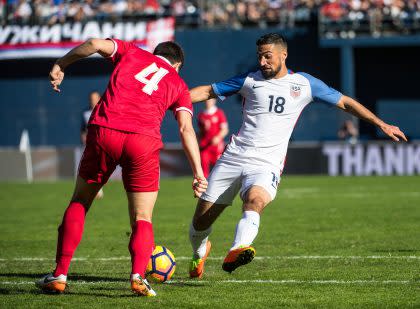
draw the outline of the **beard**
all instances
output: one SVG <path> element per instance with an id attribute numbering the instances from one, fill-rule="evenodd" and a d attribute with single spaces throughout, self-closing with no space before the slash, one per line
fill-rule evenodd
<path id="1" fill-rule="evenodd" d="M 273 78 L 280 72 L 282 67 L 281 64 L 277 67 L 278 68 L 267 70 L 263 70 L 261 67 L 260 69 L 265 79 L 271 79 Z"/>

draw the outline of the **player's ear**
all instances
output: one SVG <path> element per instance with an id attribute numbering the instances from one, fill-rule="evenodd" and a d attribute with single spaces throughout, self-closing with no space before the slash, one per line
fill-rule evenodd
<path id="1" fill-rule="evenodd" d="M 179 72 L 182 66 L 182 63 L 180 62 L 178 62 L 172 65 L 172 67 L 178 72 Z"/>
<path id="2" fill-rule="evenodd" d="M 281 62 L 284 63 L 285 63 L 286 59 L 288 55 L 287 50 L 283 50 L 281 54 Z"/>

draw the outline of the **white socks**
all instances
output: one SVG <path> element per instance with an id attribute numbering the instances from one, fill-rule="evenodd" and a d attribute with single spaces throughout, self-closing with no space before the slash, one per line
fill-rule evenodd
<path id="1" fill-rule="evenodd" d="M 238 223 L 236 229 L 234 241 L 230 250 L 233 250 L 241 246 L 250 246 L 256 237 L 257 236 L 260 222 L 260 216 L 258 212 L 252 211 L 244 211 L 242 217 Z"/>
<path id="2" fill-rule="evenodd" d="M 207 230 L 201 231 L 196 231 L 194 228 L 192 223 L 191 223 L 189 232 L 190 240 L 192 247 L 193 251 L 193 255 L 195 259 L 199 258 L 203 258 L 206 252 L 206 245 L 208 238 L 208 237 L 211 232 L 212 228 L 210 226 Z"/>
<path id="3" fill-rule="evenodd" d="M 244 211 L 242 217 L 237 224 L 236 229 L 234 241 L 230 250 L 236 249 L 241 246 L 249 246 L 252 244 L 258 233 L 259 226 L 260 222 L 260 216 L 258 212 L 252 211 Z M 193 225 L 191 223 L 189 233 L 191 245 L 193 250 L 193 254 L 195 259 L 204 257 L 206 250 L 206 244 L 209 236 L 211 232 L 212 228 L 210 227 L 206 230 L 202 231 L 198 231 L 194 229 Z"/>

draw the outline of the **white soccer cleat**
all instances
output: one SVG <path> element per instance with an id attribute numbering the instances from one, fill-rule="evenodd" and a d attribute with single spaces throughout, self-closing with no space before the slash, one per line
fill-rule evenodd
<path id="1" fill-rule="evenodd" d="M 139 274 L 132 274 L 131 277 L 131 290 L 135 293 L 139 295 L 144 296 L 152 297 L 156 296 L 156 292 L 152 289 L 147 280 L 142 278 Z"/>
<path id="2" fill-rule="evenodd" d="M 52 273 L 46 275 L 39 280 L 35 282 L 35 285 L 43 291 L 46 292 L 61 293 L 65 290 L 67 285 L 66 280 L 67 282 L 67 276 L 62 274 L 56 277 L 54 277 Z"/>

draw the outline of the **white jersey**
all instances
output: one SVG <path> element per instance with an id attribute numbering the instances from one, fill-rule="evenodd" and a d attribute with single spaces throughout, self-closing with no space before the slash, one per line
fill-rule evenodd
<path id="1" fill-rule="evenodd" d="M 289 140 L 295 125 L 303 109 L 316 98 L 330 104 L 337 104 L 342 94 L 319 80 L 306 73 L 289 73 L 284 77 L 277 79 L 265 79 L 259 70 L 212 84 L 212 88 L 221 100 L 230 95 L 240 93 L 243 98 L 243 121 L 239 133 L 233 136 L 222 158 L 233 160 L 239 163 L 268 164 L 276 168 L 283 170 Z"/>

